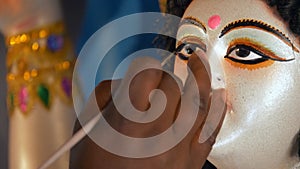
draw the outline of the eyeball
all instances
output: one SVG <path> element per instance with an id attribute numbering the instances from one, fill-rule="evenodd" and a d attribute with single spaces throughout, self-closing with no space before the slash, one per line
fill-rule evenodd
<path id="1" fill-rule="evenodd" d="M 177 47 L 175 51 L 175 52 L 181 60 L 185 60 L 185 61 L 189 60 L 190 57 L 198 48 L 201 49 L 200 45 L 192 43 L 183 43 Z"/>

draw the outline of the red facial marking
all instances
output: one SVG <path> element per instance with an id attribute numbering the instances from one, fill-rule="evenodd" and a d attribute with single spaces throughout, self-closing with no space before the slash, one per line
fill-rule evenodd
<path id="1" fill-rule="evenodd" d="M 218 15 L 214 15 L 210 17 L 208 21 L 208 25 L 210 29 L 214 30 L 215 29 L 220 25 L 221 21 L 221 17 Z"/>

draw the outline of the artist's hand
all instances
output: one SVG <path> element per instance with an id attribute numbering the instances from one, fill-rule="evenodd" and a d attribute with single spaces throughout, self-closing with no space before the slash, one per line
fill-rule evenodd
<path id="1" fill-rule="evenodd" d="M 201 132 L 207 132 L 202 130 L 209 109 L 211 88 L 209 76 L 204 65 L 195 54 L 189 60 L 188 64 L 193 74 L 190 74 L 184 86 L 177 85 L 176 80 L 166 73 L 160 70 L 150 69 L 142 71 L 129 82 L 126 81 L 129 75 L 134 73 L 139 66 L 148 63 L 155 65 L 160 67 L 160 63 L 151 59 L 139 59 L 134 62 L 123 81 L 113 81 L 118 84 L 118 87 L 113 87 L 117 98 L 123 98 L 127 91 L 120 90 L 126 83 L 130 83 L 129 94 L 131 102 L 137 110 L 148 112 L 150 107 L 160 103 L 154 101 L 152 106 L 149 102 L 149 93 L 154 89 L 159 89 L 163 91 L 167 100 L 166 108 L 161 116 L 153 122 L 142 124 L 129 121 L 119 114 L 111 98 L 111 81 L 103 81 L 96 89 L 96 96 L 99 107 L 104 110 L 104 114 L 105 118 L 113 128 L 127 136 L 141 138 L 145 138 L 158 135 L 171 127 L 173 132 L 177 132 L 178 129 L 172 125 L 178 116 L 181 100 L 187 100 L 186 105 L 181 105 L 184 111 L 183 116 L 189 111 L 193 111 L 193 107 L 199 108 L 197 112 L 198 116 L 186 136 L 173 148 L 161 154 L 147 158 L 131 158 L 119 156 L 111 153 L 103 149 L 96 144 L 88 137 L 82 140 L 72 151 L 70 166 L 71 169 L 138 169 L 142 168 L 147 169 L 199 169 L 203 166 L 212 147 L 223 120 L 225 110 L 221 110 L 218 115 L 222 116 L 221 121 L 209 121 L 209 126 L 214 126 L 213 122 L 217 127 L 204 143 L 199 143 L 198 139 Z M 197 84 L 195 90 L 193 89 L 192 76 L 196 77 Z M 152 149 L 162 145 L 159 141 L 147 149 Z M 200 96 L 200 104 L 196 105 L 197 101 L 193 100 L 198 93 Z M 124 144 L 119 142 L 121 140 L 111 140 L 113 144 L 117 145 Z M 156 99 L 155 93 L 150 100 Z M 218 98 L 224 101 L 222 95 L 223 93 Z M 202 51 L 201 56 L 206 57 Z M 183 125 L 189 125 L 182 121 Z M 183 88 L 182 93 L 179 88 Z M 100 137 L 106 137 L 105 135 Z"/>

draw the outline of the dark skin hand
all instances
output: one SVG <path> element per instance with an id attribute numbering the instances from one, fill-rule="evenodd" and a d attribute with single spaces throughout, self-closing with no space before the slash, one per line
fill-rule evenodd
<path id="1" fill-rule="evenodd" d="M 130 84 L 129 94 L 131 102 L 135 108 L 141 111 L 145 111 L 149 109 L 150 105 L 149 100 L 149 94 L 154 89 L 159 89 L 163 91 L 167 98 L 166 108 L 162 115 L 154 121 L 149 123 L 143 124 L 132 122 L 126 119 L 119 114 L 114 105 L 111 98 L 111 85 L 112 81 L 105 81 L 99 84 L 95 90 L 98 105 L 100 109 L 106 109 L 103 113 L 104 117 L 113 128 L 122 133 L 129 136 L 143 138 L 157 135 L 170 127 L 175 120 L 177 116 L 181 99 L 190 98 L 199 93 L 201 97 L 199 107 L 198 115 L 196 121 L 185 138 L 174 147 L 168 151 L 153 157 L 145 158 L 128 158 L 119 156 L 111 153 L 103 149 L 95 143 L 87 136 L 77 145 L 72 149 L 70 165 L 70 169 L 138 169 L 142 168 L 147 169 L 200 169 L 204 164 L 212 148 L 226 112 L 226 108 L 218 113 L 222 117 L 221 121 L 209 121 L 210 125 L 217 124 L 217 128 L 206 142 L 200 144 L 198 141 L 199 136 L 202 131 L 203 126 L 208 113 L 210 102 L 211 85 L 209 77 L 204 65 L 198 57 L 195 53 L 189 60 L 188 65 L 196 78 L 198 91 L 190 90 L 192 84 L 189 76 L 183 89 L 183 94 L 180 93 L 180 87 L 176 84 L 176 80 L 166 73 L 160 70 L 154 69 L 149 69 L 141 72 L 134 77 Z M 129 71 L 134 71 L 135 65 L 139 65 L 145 63 L 145 59 L 138 59 L 131 67 Z M 122 86 L 122 80 L 117 80 L 113 90 L 114 91 Z M 146 59 L 146 62 L 152 62 L 158 66 L 160 63 L 151 59 Z M 206 57 L 203 51 L 198 52 L 199 57 Z M 78 122 L 75 131 L 80 128 Z M 220 95 L 219 100 L 225 97 Z M 122 91 L 120 95 L 116 97 L 122 97 Z"/>

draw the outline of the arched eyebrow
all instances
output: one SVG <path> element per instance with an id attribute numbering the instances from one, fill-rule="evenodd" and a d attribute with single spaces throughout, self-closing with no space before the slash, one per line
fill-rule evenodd
<path id="1" fill-rule="evenodd" d="M 219 37 L 220 38 L 231 31 L 236 29 L 247 28 L 254 28 L 262 30 L 272 34 L 276 36 L 282 40 L 285 43 L 292 48 L 295 52 L 299 53 L 299 51 L 293 44 L 288 37 L 284 34 L 280 30 L 275 28 L 275 27 L 265 23 L 261 21 L 250 19 L 243 19 L 241 20 L 235 21 L 230 23 L 222 29 L 221 33 Z"/>
<path id="2" fill-rule="evenodd" d="M 207 30 L 205 26 L 202 22 L 195 18 L 190 16 L 183 18 L 180 23 L 179 26 L 179 27 L 185 24 L 191 24 L 196 26 L 200 28 L 205 32 L 203 33 L 207 33 Z"/>

